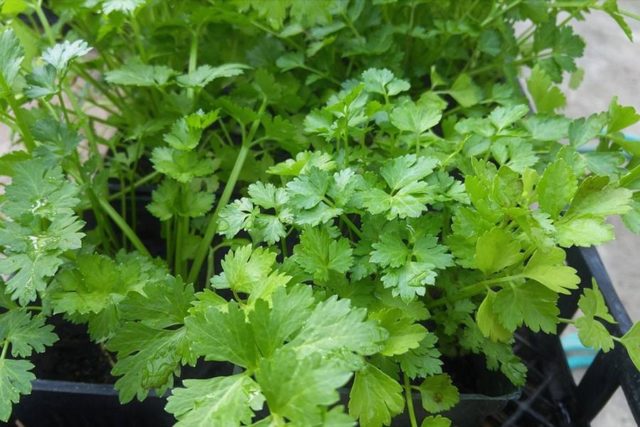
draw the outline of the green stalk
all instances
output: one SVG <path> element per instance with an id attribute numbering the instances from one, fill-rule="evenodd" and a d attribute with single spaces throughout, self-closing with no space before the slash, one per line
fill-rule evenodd
<path id="1" fill-rule="evenodd" d="M 9 344 L 9 340 L 4 339 L 2 351 L 0 355 L 0 360 L 4 360 L 5 359 Z"/>
<path id="2" fill-rule="evenodd" d="M 22 109 L 11 90 L 10 86 L 7 83 L 2 75 L 0 73 L 0 87 L 6 95 L 5 98 L 7 102 L 13 111 L 15 119 L 15 123 L 18 127 L 22 136 L 22 139 L 28 152 L 32 152 L 35 147 L 35 143 L 29 127 L 24 118 Z"/>
<path id="3" fill-rule="evenodd" d="M 176 246 L 175 253 L 174 268 L 176 275 L 184 276 L 186 273 L 186 267 L 183 255 L 183 251 L 185 243 L 185 239 L 187 235 L 188 231 L 188 226 L 189 218 L 185 216 L 186 217 L 176 217 L 176 237 L 175 242 Z"/>
<path id="4" fill-rule="evenodd" d="M 626 186 L 634 182 L 635 180 L 640 179 L 640 165 L 637 165 L 626 174 L 620 179 L 620 185 L 622 186 Z"/>
<path id="5" fill-rule="evenodd" d="M 141 178 L 137 181 L 132 184 L 128 187 L 123 189 L 118 192 L 113 194 L 108 197 L 108 200 L 114 200 L 129 192 L 131 192 L 137 188 L 145 184 L 160 175 L 160 172 L 155 171 Z"/>
<path id="6" fill-rule="evenodd" d="M 407 375 L 403 373 L 404 382 L 405 398 L 410 419 L 411 427 L 418 427 L 418 424 L 416 418 L 413 402 L 411 387 L 409 379 Z"/>
<path id="7" fill-rule="evenodd" d="M 472 297 L 484 293 L 489 288 L 495 285 L 512 281 L 523 277 L 521 276 L 523 275 L 517 274 L 493 279 L 489 279 L 466 286 L 456 292 L 455 296 L 448 298 L 442 298 L 426 304 L 426 307 L 429 309 L 447 304 L 449 302 L 454 302 Z"/>
<path id="8" fill-rule="evenodd" d="M 52 29 L 43 11 L 42 6 L 42 0 L 39 0 L 35 6 L 35 11 L 38 18 L 50 43 L 55 45 L 55 37 L 53 33 Z"/>
<path id="9" fill-rule="evenodd" d="M 146 248 L 135 233 L 129 226 L 119 213 L 110 205 L 108 201 L 103 198 L 98 198 L 97 200 L 101 208 L 120 229 L 132 244 L 137 251 L 146 256 L 151 256 Z"/>
<path id="10" fill-rule="evenodd" d="M 204 236 L 199 245 L 188 277 L 188 282 L 194 283 L 217 230 L 217 222 L 220 210 L 227 205 L 229 201 L 249 151 L 249 144 L 243 144 L 241 147 L 226 185 L 206 228 Z"/>
<path id="11" fill-rule="evenodd" d="M 196 280 L 208 251 L 214 239 L 217 228 L 217 222 L 220 210 L 227 205 L 229 201 L 243 167 L 254 137 L 260 124 L 260 121 L 267 105 L 267 101 L 265 97 L 258 111 L 258 117 L 252 124 L 248 133 L 246 135 L 243 128 L 243 137 L 242 144 L 235 162 L 222 194 L 210 219 L 203 238 L 198 246 L 194 260 L 187 281 L 192 283 Z"/>

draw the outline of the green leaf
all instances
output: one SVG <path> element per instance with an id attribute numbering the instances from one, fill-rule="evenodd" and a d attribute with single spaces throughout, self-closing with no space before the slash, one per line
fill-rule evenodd
<path id="1" fill-rule="evenodd" d="M 81 57 L 89 53 L 93 49 L 83 40 L 76 40 L 72 42 L 66 40 L 53 46 L 44 51 L 42 57 L 43 61 L 51 65 L 59 72 L 63 72 L 74 59 Z"/>
<path id="2" fill-rule="evenodd" d="M 237 427 L 250 424 L 254 414 L 254 410 L 261 410 L 263 398 L 257 385 L 249 376 L 242 374 L 226 377 L 218 377 L 210 379 L 190 379 L 183 382 L 184 388 L 177 388 L 173 390 L 165 409 L 179 420 L 176 426 L 180 427 L 210 425 L 223 425 L 231 427 Z"/>
<path id="3" fill-rule="evenodd" d="M 121 13 L 131 14 L 140 7 L 145 4 L 146 0 L 102 0 L 102 11 L 108 15 L 114 12 L 123 12 Z"/>
<path id="4" fill-rule="evenodd" d="M 19 73 L 22 62 L 24 58 L 24 50 L 21 45 L 19 40 L 13 30 L 9 29 L 5 29 L 0 36 L 0 95 L 11 89 Z"/>
<path id="5" fill-rule="evenodd" d="M 245 64 L 230 63 L 214 67 L 209 65 L 204 65 L 198 66 L 195 70 L 190 73 L 181 75 L 177 77 L 178 84 L 184 87 L 194 88 L 196 87 L 203 88 L 216 79 L 237 76 L 243 74 L 245 69 L 251 68 Z"/>
<path id="6" fill-rule="evenodd" d="M 580 280 L 576 274 L 576 270 L 570 267 L 564 265 L 565 253 L 561 248 L 552 248 L 546 251 L 542 250 L 537 250 L 529 260 L 522 274 L 523 276 L 534 280 L 540 283 L 556 293 L 569 294 L 571 289 L 576 289 Z"/>
<path id="7" fill-rule="evenodd" d="M 164 86 L 175 73 L 175 71 L 168 67 L 163 65 L 156 66 L 144 64 L 137 58 L 128 62 L 122 67 L 118 69 L 108 71 L 105 75 L 106 81 L 112 84 L 127 86 L 152 87 L 159 87 Z"/>
<path id="8" fill-rule="evenodd" d="M 443 363 L 440 359 L 441 353 L 434 347 L 437 342 L 437 335 L 428 332 L 425 337 L 420 343 L 418 348 L 412 349 L 405 353 L 394 357 L 398 361 L 403 372 L 412 379 L 419 377 L 423 378 L 429 376 L 442 373 L 442 367 Z"/>
<path id="9" fill-rule="evenodd" d="M 329 280 L 331 273 L 335 273 L 342 274 L 346 273 L 353 264 L 353 251 L 348 240 L 341 237 L 337 238 L 334 234 L 329 232 L 326 227 L 320 228 L 315 228 L 307 227 L 300 236 L 300 243 L 294 247 L 294 251 L 295 261 L 304 271 L 313 276 L 313 279 L 321 283 Z"/>
<path id="10" fill-rule="evenodd" d="M 502 342 L 506 342 L 510 340 L 514 334 L 509 330 L 500 322 L 498 315 L 495 314 L 497 311 L 495 307 L 496 293 L 490 290 L 489 290 L 484 300 L 480 305 L 476 314 L 476 322 L 483 335 L 493 341 Z"/>
<path id="11" fill-rule="evenodd" d="M 250 308 L 259 299 L 270 300 L 270 296 L 277 288 L 285 286 L 289 281 L 291 277 L 279 272 L 273 268 L 277 254 L 261 247 L 253 249 L 252 245 L 246 245 L 228 253 L 221 264 L 224 272 L 211 278 L 211 284 L 217 289 L 230 289 L 235 292 L 249 295 L 248 303 Z"/>
<path id="12" fill-rule="evenodd" d="M 8 341 L 11 346 L 11 354 L 15 357 L 27 357 L 31 356 L 32 352 L 41 353 L 45 351 L 45 347 L 50 346 L 58 340 L 52 325 L 45 325 L 45 318 L 42 316 L 32 316 L 26 311 L 15 309 L 0 314 L 0 342 L 4 342 Z"/>
<path id="13" fill-rule="evenodd" d="M 489 115 L 489 119 L 499 132 L 505 129 L 525 116 L 529 112 L 529 108 L 525 105 L 516 105 L 509 107 L 499 107 L 493 110 Z"/>
<path id="14" fill-rule="evenodd" d="M 108 257 L 100 255 L 81 255 L 77 258 L 74 268 L 61 271 L 57 276 L 49 291 L 49 296 L 55 313 L 83 314 L 98 313 L 124 300 L 130 292 L 143 293 L 145 283 L 141 278 L 140 264 L 133 262 L 122 264 L 118 264 Z"/>
<path id="15" fill-rule="evenodd" d="M 256 344 L 264 357 L 269 357 L 286 342 L 290 341 L 303 326 L 311 315 L 315 302 L 311 288 L 303 285 L 294 285 L 287 288 L 282 287 L 273 292 L 271 306 L 265 301 L 257 301 L 254 311 L 249 314 L 249 321 L 252 327 Z"/>
<path id="16" fill-rule="evenodd" d="M 392 418 L 402 412 L 404 408 L 404 399 L 402 393 L 403 389 L 397 381 L 370 363 L 367 363 L 364 368 L 357 372 L 349 396 L 349 414 L 359 420 L 361 426 L 366 427 L 378 427 L 390 425 Z"/>
<path id="17" fill-rule="evenodd" d="M 195 358 L 192 354 L 191 342 L 185 327 L 166 329 L 151 327 L 140 322 L 126 322 L 106 344 L 106 349 L 117 353 L 117 361 L 113 368 L 111 373 L 116 376 L 122 376 L 115 382 L 115 388 L 119 391 L 120 403 L 127 403 L 135 397 L 139 400 L 145 399 L 151 389 L 155 389 L 160 396 L 167 390 L 173 387 L 173 376 L 179 374 L 180 365 L 195 363 Z"/>
<path id="18" fill-rule="evenodd" d="M 412 102 L 408 102 L 394 108 L 390 115 L 390 122 L 401 131 L 411 133 L 415 135 L 421 135 L 439 123 L 442 117 L 442 112 L 429 105 L 420 104 L 416 104 Z"/>
<path id="19" fill-rule="evenodd" d="M 561 158 L 547 166 L 537 186 L 538 199 L 541 210 L 549 214 L 553 219 L 557 218 L 562 211 L 570 202 L 577 190 L 578 186 L 578 181 L 571 168 L 567 163 Z"/>
<path id="20" fill-rule="evenodd" d="M 0 358 L 0 421 L 8 421 L 11 414 L 12 404 L 18 403 L 20 395 L 30 394 L 32 386 L 31 382 L 36 379 L 35 375 L 30 371 L 34 368 L 33 364 L 25 360 L 16 360 Z M 2 39 L 0 37 L 0 44 Z"/>
<path id="21" fill-rule="evenodd" d="M 218 167 L 219 161 L 208 158 L 201 158 L 198 153 L 191 151 L 186 151 L 178 150 L 167 147 L 158 147 L 153 150 L 151 157 L 151 161 L 157 171 L 170 177 L 181 183 L 187 183 L 195 178 L 207 176 L 213 174 Z"/>
<path id="22" fill-rule="evenodd" d="M 338 299 L 335 295 L 323 301 L 318 303 L 295 338 L 288 344 L 289 348 L 295 349 L 296 353 L 303 357 L 315 355 L 322 355 L 336 351 L 342 351 L 346 350 L 363 355 L 371 355 L 380 351 L 382 342 L 387 336 L 385 330 L 380 328 L 375 321 L 366 320 L 366 309 L 351 307 L 350 300 L 346 299 Z"/>
<path id="23" fill-rule="evenodd" d="M 25 78 L 27 85 L 25 89 L 25 95 L 30 98 L 33 99 L 50 96 L 56 94 L 58 90 L 56 82 L 56 68 L 48 64 L 43 65 L 45 66 L 34 67 L 31 73 L 28 74 Z"/>
<path id="24" fill-rule="evenodd" d="M 437 160 L 423 157 L 416 157 L 413 153 L 387 161 L 381 169 L 380 174 L 390 189 L 389 193 L 377 188 L 366 190 L 361 194 L 363 206 L 372 214 L 379 214 L 386 213 L 387 219 L 391 220 L 397 218 L 418 217 L 427 209 L 426 204 L 431 199 L 430 188 L 422 179 L 430 175 L 437 164 Z"/>
<path id="25" fill-rule="evenodd" d="M 449 94 L 464 108 L 470 107 L 479 103 L 482 99 L 482 91 L 480 87 L 476 85 L 468 74 L 462 72 L 454 82 L 449 91 Z"/>
<path id="26" fill-rule="evenodd" d="M 556 237 L 558 244 L 564 247 L 579 246 L 584 247 L 588 247 L 601 244 L 615 239 L 614 229 L 612 224 L 604 223 L 601 219 L 589 218 L 574 218 L 560 223 L 556 225 Z"/>
<path id="27" fill-rule="evenodd" d="M 587 178 L 581 183 L 568 211 L 565 216 L 566 218 L 590 216 L 603 218 L 610 215 L 624 214 L 630 210 L 630 204 L 633 195 L 632 191 L 625 188 L 618 188 L 608 185 L 608 177 L 591 176 Z"/>
<path id="28" fill-rule="evenodd" d="M 632 106 L 621 106 L 618 102 L 617 97 L 614 97 L 611 102 L 609 108 L 608 115 L 607 132 L 610 134 L 624 129 L 640 121 L 640 114 L 638 114 Z"/>
<path id="29" fill-rule="evenodd" d="M 426 378 L 419 387 L 422 400 L 422 404 L 425 410 L 432 413 L 436 413 L 448 410 L 457 404 L 459 400 L 459 393 L 457 388 L 453 385 L 450 377 L 446 373 Z"/>
<path id="30" fill-rule="evenodd" d="M 425 338 L 428 332 L 426 328 L 418 323 L 414 323 L 414 319 L 404 316 L 403 310 L 397 309 L 387 309 L 370 313 L 370 318 L 376 320 L 389 334 L 380 353 L 385 356 L 401 355 L 412 349 L 416 349 Z"/>
<path id="31" fill-rule="evenodd" d="M 185 319 L 192 350 L 196 355 L 204 356 L 205 360 L 222 361 L 227 361 L 246 368 L 253 368 L 257 367 L 258 353 L 250 324 L 246 322 L 244 313 L 235 302 L 229 302 L 227 312 L 222 312 L 216 307 L 212 307 L 203 312 L 197 312 Z"/>
<path id="32" fill-rule="evenodd" d="M 301 425 L 317 425 L 322 418 L 324 411 L 339 400 L 338 388 L 346 384 L 351 377 L 351 373 L 333 362 L 319 357 L 308 357 L 300 359 L 292 351 L 280 350 L 271 357 L 262 360 L 255 375 L 258 383 L 267 402 L 270 412 L 286 418 L 292 422 Z"/>
<path id="33" fill-rule="evenodd" d="M 166 221 L 176 216 L 181 217 L 188 217 L 195 218 L 203 216 L 212 209 L 214 201 L 214 194 L 208 192 L 193 190 L 192 186 L 181 184 L 170 179 L 166 179 L 152 192 L 152 201 L 147 207 L 150 212 L 162 221 Z"/>
<path id="34" fill-rule="evenodd" d="M 534 332 L 542 331 L 548 333 L 555 333 L 557 329 L 558 317 L 560 313 L 557 304 L 557 294 L 543 286 L 533 282 L 528 282 L 518 286 L 506 287 L 497 292 L 493 304 L 494 314 L 505 328 L 512 332 L 524 324 Z"/>
<path id="35" fill-rule="evenodd" d="M 452 421 L 447 418 L 446 418 L 439 415 L 435 416 L 431 416 L 427 417 L 422 421 L 421 427 L 451 427 L 451 422 Z"/>
<path id="36" fill-rule="evenodd" d="M 625 334 L 620 340 L 625 347 L 632 361 L 637 369 L 640 370 L 640 323 L 635 323 Z"/>
<path id="37" fill-rule="evenodd" d="M 180 150 L 188 151 L 193 149 L 197 146 L 201 139 L 202 131 L 218 119 L 218 109 L 205 114 L 201 109 L 195 113 L 186 116 L 179 119 L 173 124 L 169 133 L 165 134 L 163 138 L 165 142 L 175 149 Z"/>
<path id="38" fill-rule="evenodd" d="M 392 72 L 386 68 L 380 69 L 371 68 L 366 70 L 362 73 L 362 79 L 365 85 L 365 90 L 387 96 L 394 96 L 410 89 L 410 85 L 407 81 L 396 78 Z"/>
<path id="39" fill-rule="evenodd" d="M 486 274 L 492 274 L 500 271 L 520 261 L 522 257 L 520 243 L 509 233 L 502 228 L 494 227 L 478 238 L 476 246 L 475 258 L 477 267 Z"/>
<path id="40" fill-rule="evenodd" d="M 572 145 L 577 148 L 582 146 L 601 135 L 603 128 L 607 121 L 607 116 L 604 114 L 594 114 L 588 117 L 576 119 L 571 124 L 569 128 L 569 140 Z"/>
<path id="41" fill-rule="evenodd" d="M 596 350 L 600 350 L 607 352 L 615 347 L 613 339 L 603 324 L 594 318 L 589 316 L 579 317 L 575 322 L 575 325 L 578 330 L 578 336 L 580 340 L 585 346 L 590 347 Z"/>
<path id="42" fill-rule="evenodd" d="M 585 316 L 592 317 L 597 317 L 610 323 L 617 323 L 611 315 L 605 302 L 604 298 L 597 285 L 595 279 L 592 279 L 592 289 L 585 288 L 583 291 L 583 295 L 579 298 L 578 306 Z"/>
<path id="43" fill-rule="evenodd" d="M 535 66 L 532 71 L 531 75 L 527 81 L 527 87 L 532 98 L 539 113 L 552 113 L 566 105 L 566 99 L 562 91 L 556 86 L 552 84 L 551 76 L 550 78 L 541 67 Z"/>

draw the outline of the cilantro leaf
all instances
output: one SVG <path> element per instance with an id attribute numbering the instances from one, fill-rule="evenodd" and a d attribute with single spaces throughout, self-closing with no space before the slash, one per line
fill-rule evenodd
<path id="1" fill-rule="evenodd" d="M 584 316 L 579 318 L 575 321 L 575 325 L 578 330 L 578 336 L 581 342 L 586 346 L 597 350 L 601 350 L 605 353 L 614 348 L 614 341 L 604 325 L 593 317 L 589 316 Z"/>
<path id="2" fill-rule="evenodd" d="M 254 248 L 250 245 L 246 245 L 229 252 L 221 263 L 223 269 L 222 273 L 213 277 L 210 282 L 216 289 L 230 289 L 235 292 L 249 295 L 248 303 L 251 307 L 258 299 L 269 300 L 271 295 L 277 288 L 285 286 L 289 281 L 291 277 L 279 272 L 273 268 L 276 260 L 276 254 L 262 247 Z"/>
<path id="3" fill-rule="evenodd" d="M 383 95 L 386 97 L 393 96 L 410 89 L 410 85 L 407 81 L 396 78 L 390 70 L 386 69 L 379 69 L 371 68 L 364 71 L 361 76 L 365 86 L 365 90 Z"/>
<path id="4" fill-rule="evenodd" d="M 565 253 L 561 248 L 553 248 L 547 251 L 541 250 L 537 250 L 529 260 L 522 274 L 523 276 L 536 281 L 540 283 L 556 293 L 569 294 L 569 289 L 576 289 L 580 279 L 576 274 L 576 270 L 570 267 L 564 265 Z"/>
<path id="5" fill-rule="evenodd" d="M 428 332 L 424 326 L 414 322 L 412 318 L 405 316 L 402 310 L 398 309 L 387 309 L 371 313 L 370 318 L 375 319 L 389 334 L 380 353 L 385 356 L 402 355 L 412 349 L 416 349 L 425 338 Z"/>
<path id="6" fill-rule="evenodd" d="M 217 120 L 219 111 L 215 110 L 205 114 L 203 111 L 200 110 L 195 113 L 188 115 L 177 120 L 172 126 L 170 132 L 164 135 L 163 140 L 172 147 L 178 150 L 188 151 L 194 149 L 200 141 L 203 130 Z"/>
<path id="7" fill-rule="evenodd" d="M 131 14 L 140 7 L 145 4 L 146 0 L 102 0 L 102 11 L 108 15 L 114 12 L 120 12 L 124 13 Z"/>
<path id="8" fill-rule="evenodd" d="M 152 151 L 151 161 L 157 171 L 170 177 L 181 183 L 187 183 L 195 178 L 207 176 L 213 174 L 218 167 L 219 161 L 208 158 L 200 158 L 197 152 L 191 151 L 183 151 L 174 149 L 167 147 L 157 147 Z"/>
<path id="9" fill-rule="evenodd" d="M 564 159 L 561 158 L 547 166 L 537 186 L 538 200 L 541 209 L 555 219 L 570 202 L 577 190 L 578 186 L 578 181 L 571 168 L 567 164 Z"/>
<path id="10" fill-rule="evenodd" d="M 230 63 L 214 67 L 209 65 L 202 65 L 198 67 L 190 73 L 181 75 L 177 77 L 178 84 L 184 87 L 194 88 L 195 87 L 203 88 L 214 80 L 221 78 L 238 76 L 243 74 L 244 70 L 249 68 L 248 66 L 243 64 Z"/>
<path id="11" fill-rule="evenodd" d="M 11 347 L 11 354 L 15 357 L 27 357 L 31 356 L 32 352 L 40 353 L 44 352 L 45 348 L 56 342 L 58 338 L 53 331 L 53 326 L 49 325 L 45 325 L 45 318 L 42 316 L 31 316 L 27 311 L 15 309 L 13 309 L 1 314 L 0 315 L 0 342 L 8 342 Z"/>
<path id="12" fill-rule="evenodd" d="M 387 161 L 380 171 L 381 175 L 389 188 L 390 192 L 377 188 L 365 190 L 362 195 L 362 201 L 365 208 L 372 214 L 379 214 L 386 213 L 387 219 L 391 220 L 396 218 L 417 217 L 427 209 L 426 205 L 431 199 L 430 188 L 428 184 L 421 179 L 431 174 L 437 162 L 436 160 L 410 154 Z"/>
<path id="13" fill-rule="evenodd" d="M 598 287 L 594 279 L 592 279 L 592 289 L 587 288 L 583 290 L 583 293 L 578 302 L 578 306 L 585 316 L 592 317 L 597 317 L 610 323 L 616 323 L 614 319 L 609 312 L 603 296 Z"/>
<path id="14" fill-rule="evenodd" d="M 76 40 L 72 42 L 66 40 L 63 42 L 55 45 L 44 51 L 42 58 L 45 62 L 51 65 L 59 72 L 64 71 L 68 66 L 72 60 L 83 56 L 90 52 L 93 49 L 83 40 Z"/>
<path id="15" fill-rule="evenodd" d="M 633 363 L 637 369 L 640 369 L 640 323 L 635 323 L 625 334 L 620 340 L 625 347 Z"/>
<path id="16" fill-rule="evenodd" d="M 484 300 L 480 305 L 476 314 L 476 322 L 483 335 L 493 341 L 502 342 L 506 342 L 510 340 L 513 334 L 500 322 L 499 317 L 494 313 L 498 311 L 495 309 L 496 293 L 490 290 L 489 290 Z"/>
<path id="17" fill-rule="evenodd" d="M 0 358 L 0 421 L 7 422 L 10 416 L 12 404 L 17 403 L 20 395 L 30 394 L 32 388 L 31 382 L 37 378 L 31 371 L 35 366 L 27 360 L 16 360 L 4 358 Z"/>
<path id="18" fill-rule="evenodd" d="M 409 378 L 414 379 L 418 377 L 425 377 L 442 373 L 442 367 L 443 363 L 440 359 L 441 354 L 435 347 L 437 340 L 437 335 L 428 332 L 425 337 L 420 343 L 418 348 L 412 349 L 402 354 L 395 356 L 395 358 L 399 363 L 402 370 Z"/>
<path id="19" fill-rule="evenodd" d="M 451 421 L 447 418 L 438 415 L 436 416 L 432 416 L 426 417 L 423 421 L 421 425 L 421 427 L 451 427 Z"/>
<path id="20" fill-rule="evenodd" d="M 203 216 L 212 209 L 215 197 L 214 194 L 202 191 L 194 191 L 194 185 L 183 185 L 170 179 L 166 179 L 152 192 L 152 201 L 147 207 L 150 212 L 162 221 L 166 221 L 176 216 L 197 218 Z"/>
<path id="21" fill-rule="evenodd" d="M 185 327 L 170 329 L 163 329 L 148 326 L 140 322 L 126 322 L 106 344 L 107 349 L 117 353 L 117 361 L 112 370 L 112 375 L 121 376 L 116 382 L 114 387 L 119 391 L 120 403 L 127 403 L 135 397 L 142 401 L 151 389 L 155 389 L 160 395 L 173 386 L 173 376 L 179 374 L 179 368 L 182 364 L 195 363 L 191 348 L 192 342 L 189 338 Z"/>
<path id="22" fill-rule="evenodd" d="M 349 410 L 350 415 L 357 418 L 362 426 L 375 427 L 390 425 L 392 418 L 402 412 L 404 408 L 404 399 L 402 393 L 402 387 L 396 380 L 392 378 L 372 364 L 367 363 L 364 368 L 356 372 L 354 381 L 350 391 Z"/>
<path id="23" fill-rule="evenodd" d="M 24 58 L 24 50 L 21 45 L 19 40 L 15 33 L 12 29 L 5 29 L 0 36 L 0 94 L 4 94 L 14 83 L 19 73 L 22 62 Z"/>
<path id="24" fill-rule="evenodd" d="M 323 359 L 316 355 L 304 358 L 298 358 L 295 353 L 289 350 L 282 349 L 276 352 L 273 356 L 262 360 L 256 373 L 256 379 L 266 400 L 271 413 L 276 414 L 300 425 L 315 425 L 321 420 L 325 409 L 339 400 L 339 395 L 337 389 L 347 383 L 351 377 L 351 372 L 331 361 Z"/>
<path id="25" fill-rule="evenodd" d="M 159 65 L 155 66 L 142 63 L 139 59 L 135 59 L 128 62 L 122 67 L 118 69 L 108 71 L 105 75 L 105 79 L 111 84 L 127 86 L 151 87 L 158 86 L 164 86 L 175 73 L 175 71 L 168 67 L 163 65 Z"/>
<path id="26" fill-rule="evenodd" d="M 419 387 L 422 400 L 422 404 L 425 410 L 432 413 L 437 413 L 449 409 L 458 403 L 459 399 L 459 393 L 457 388 L 453 385 L 450 377 L 446 374 L 440 374 L 425 379 Z"/>
<path id="27" fill-rule="evenodd" d="M 547 75 L 543 69 L 537 66 L 532 69 L 531 75 L 527 81 L 527 87 L 536 106 L 537 111 L 541 113 L 551 113 L 560 108 L 564 107 L 566 104 L 566 98 L 560 89 L 552 84 L 552 79 Z"/>
<path id="28" fill-rule="evenodd" d="M 25 95 L 32 99 L 51 96 L 58 92 L 58 88 L 56 82 L 56 68 L 49 64 L 45 64 L 44 66 L 38 66 L 33 68 L 32 72 L 26 75 L 25 79 L 27 83 L 27 87 L 25 89 Z"/>
<path id="29" fill-rule="evenodd" d="M 493 304 L 494 314 L 505 328 L 512 332 L 524 324 L 534 332 L 542 331 L 548 333 L 556 333 L 559 313 L 557 305 L 557 294 L 546 287 L 533 282 L 527 282 L 523 285 L 506 287 L 497 292 Z"/>
<path id="30" fill-rule="evenodd" d="M 254 341 L 251 325 L 246 322 L 244 313 L 235 302 L 231 302 L 226 306 L 228 311 L 222 312 L 216 307 L 212 307 L 203 312 L 197 311 L 185 319 L 189 337 L 190 346 L 195 354 L 204 356 L 205 360 L 222 361 L 228 361 L 236 365 L 248 368 L 256 368 L 258 359 L 258 351 Z"/>
<path id="31" fill-rule="evenodd" d="M 486 274 L 492 274 L 500 271 L 522 260 L 521 247 L 518 241 L 509 233 L 502 228 L 494 227 L 478 238 L 476 246 L 475 258 L 477 267 Z"/>
<path id="32" fill-rule="evenodd" d="M 401 131 L 410 133 L 418 137 L 439 123 L 442 117 L 442 112 L 429 105 L 419 104 L 409 102 L 394 108 L 390 115 L 390 122 Z"/>
<path id="33" fill-rule="evenodd" d="M 242 374 L 225 377 L 218 377 L 210 379 L 190 379 L 183 382 L 184 388 L 177 388 L 173 390 L 165 409 L 170 413 L 174 414 L 178 420 L 177 426 L 189 426 L 206 424 L 213 425 L 239 426 L 250 424 L 255 410 L 261 409 L 263 399 L 258 386 L 249 376 Z"/>
<path id="34" fill-rule="evenodd" d="M 330 232 L 328 228 L 315 228 L 307 227 L 300 236 L 300 243 L 294 247 L 295 262 L 306 272 L 311 275 L 315 281 L 322 283 L 328 281 L 332 273 L 345 274 L 353 264 L 353 251 L 347 239 L 337 236 L 335 232 Z"/>
<path id="35" fill-rule="evenodd" d="M 289 348 L 295 349 L 296 353 L 304 357 L 315 355 L 320 355 L 340 350 L 345 350 L 364 355 L 370 355 L 379 351 L 381 347 L 380 343 L 388 334 L 374 322 L 366 320 L 366 310 L 352 307 L 348 299 L 338 299 L 335 295 L 326 300 L 318 303 L 307 319 L 299 332 L 288 345 Z"/>
<path id="36" fill-rule="evenodd" d="M 143 293 L 145 282 L 140 280 L 140 272 L 139 267 L 136 263 L 118 264 L 110 258 L 100 255 L 80 255 L 76 261 L 74 268 L 61 271 L 49 289 L 49 294 L 55 313 L 84 314 L 94 313 L 98 314 L 112 305 L 116 305 L 124 299 L 131 292 Z"/>

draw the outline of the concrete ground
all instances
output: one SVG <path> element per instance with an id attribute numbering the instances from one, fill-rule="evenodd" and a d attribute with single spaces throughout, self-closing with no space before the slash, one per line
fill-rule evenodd
<path id="1" fill-rule="evenodd" d="M 617 27 L 614 21 L 603 13 L 594 13 L 586 17 L 586 21 L 575 23 L 575 29 L 588 41 L 584 57 L 579 62 L 579 66 L 585 69 L 585 77 L 579 89 L 567 93 L 567 106 L 565 113 L 570 116 L 576 117 L 606 110 L 612 96 L 618 96 L 621 104 L 634 106 L 640 112 L 640 22 L 630 22 L 637 43 L 632 44 Z M 632 319 L 640 321 L 640 292 L 637 291 L 639 282 L 636 270 L 640 245 L 640 236 L 633 235 L 622 226 L 620 221 L 613 220 L 617 231 L 617 240 L 603 246 L 600 250 L 601 255 L 612 279 Z M 593 423 L 593 427 L 629 427 L 637 425 L 632 418 L 622 392 L 618 391 L 603 411 Z M 640 0 L 619 0 L 620 7 L 640 14 Z M 8 148 L 9 135 L 6 128 L 0 125 L 0 153 Z M 640 123 L 630 128 L 630 132 L 640 135 Z"/>
<path id="2" fill-rule="evenodd" d="M 631 105 L 640 111 L 640 22 L 628 21 L 633 30 L 635 43 L 631 43 L 608 15 L 601 13 L 591 13 L 585 21 L 576 23 L 575 28 L 586 40 L 587 45 L 584 57 L 578 61 L 578 65 L 585 70 L 585 77 L 580 87 L 574 91 L 568 91 L 566 114 L 570 116 L 581 116 L 606 110 L 612 96 L 618 96 L 621 105 Z M 614 220 L 617 234 L 616 241 L 603 245 L 599 251 L 620 296 L 633 320 L 640 321 L 640 295 L 638 291 L 640 283 L 636 271 L 640 246 L 640 237 L 627 231 L 619 220 Z M 622 391 L 618 390 L 602 412 L 592 423 L 592 427 L 631 427 L 637 425 L 631 415 Z M 640 14 L 640 0 L 619 0 L 619 7 Z M 631 134 L 640 135 L 640 123 L 628 129 Z"/>

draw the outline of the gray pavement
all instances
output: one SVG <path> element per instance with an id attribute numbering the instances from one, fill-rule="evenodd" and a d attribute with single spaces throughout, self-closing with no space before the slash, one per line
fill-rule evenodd
<path id="1" fill-rule="evenodd" d="M 587 16 L 585 21 L 576 23 L 575 28 L 586 40 L 587 46 L 584 57 L 578 61 L 578 65 L 585 70 L 585 77 L 580 87 L 574 91 L 568 91 L 566 114 L 570 116 L 580 116 L 606 110 L 612 96 L 618 96 L 620 103 L 624 105 L 631 105 L 640 111 L 640 22 L 629 21 L 634 33 L 634 43 L 630 42 L 610 17 L 603 13 L 597 12 Z M 633 321 L 640 321 L 640 293 L 638 289 L 640 282 L 636 271 L 640 246 L 640 236 L 635 235 L 626 230 L 619 219 L 614 219 L 617 239 L 599 248 L 601 256 L 621 298 Z M 636 425 L 627 406 L 623 393 L 619 390 L 592 424 L 593 427 L 630 427 Z M 619 4 L 621 8 L 640 14 L 640 0 L 620 0 Z M 640 124 L 636 124 L 628 131 L 640 136 Z"/>

